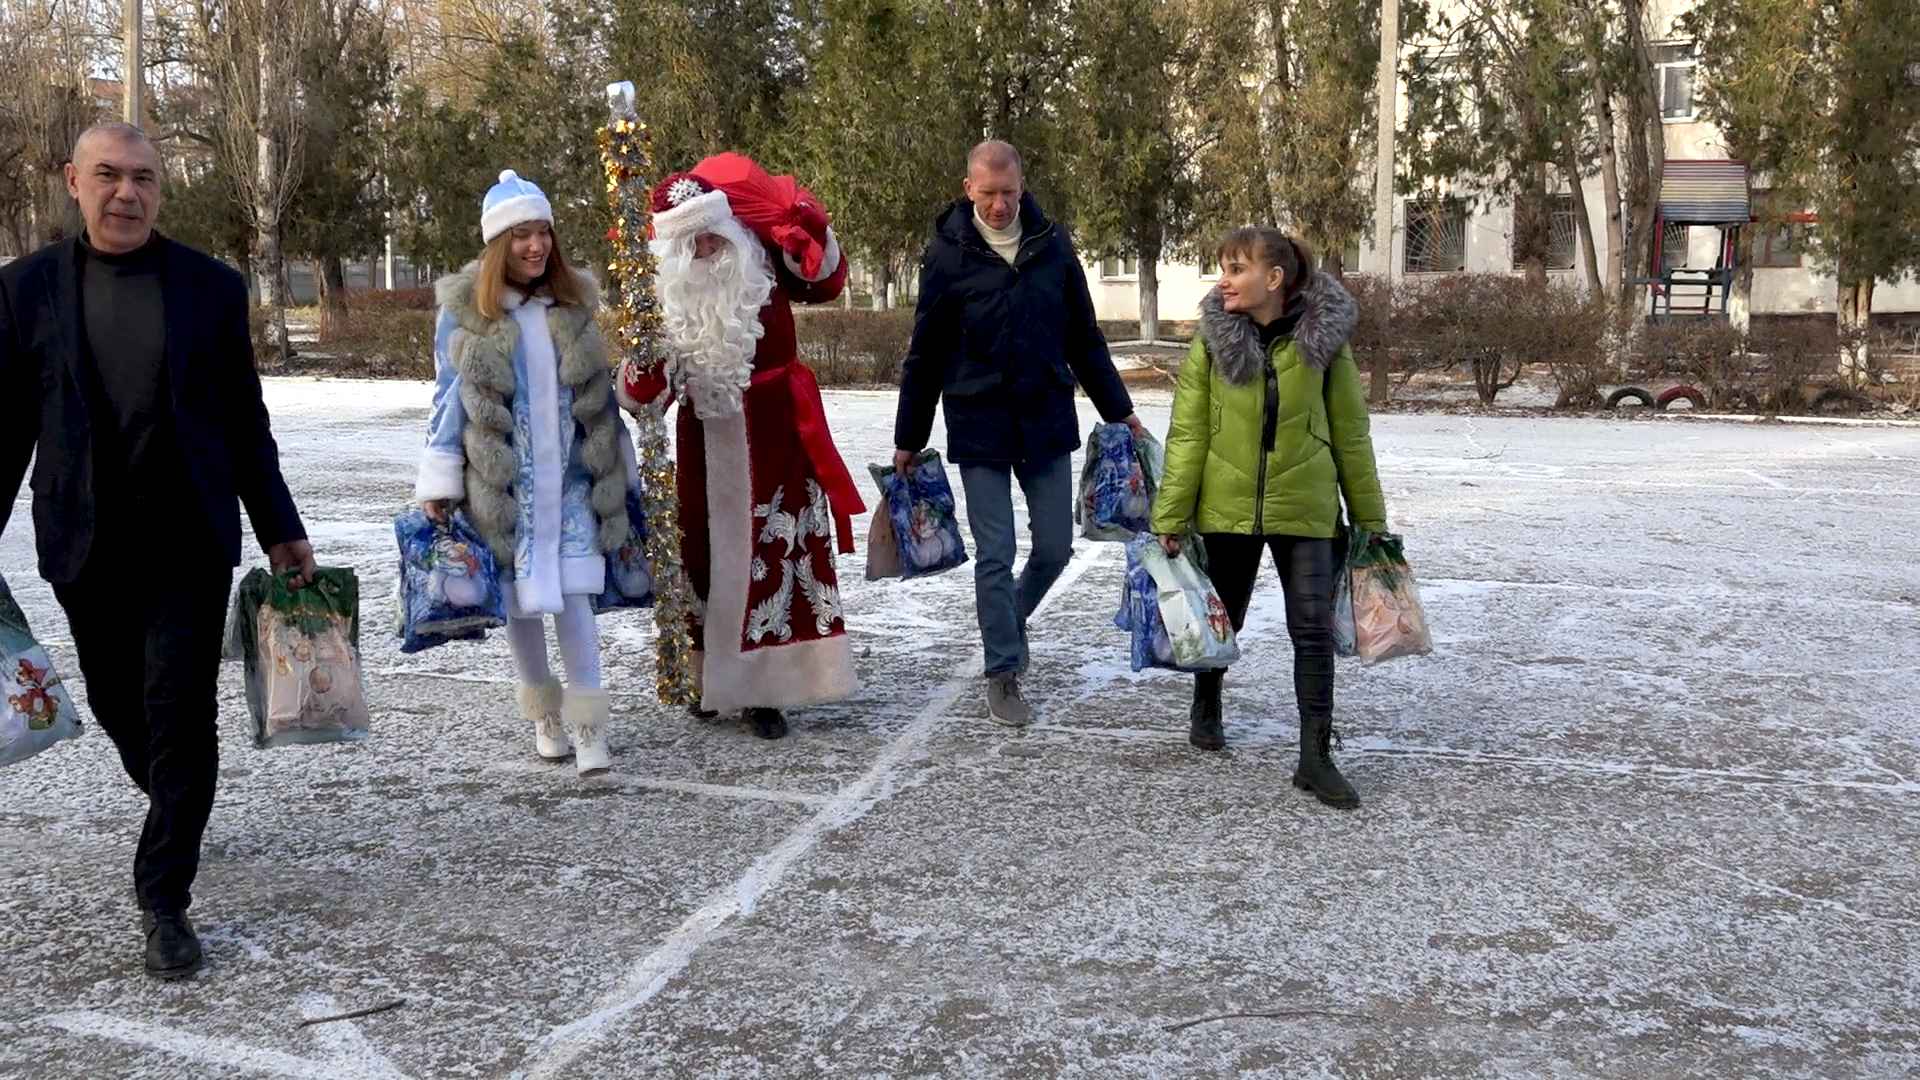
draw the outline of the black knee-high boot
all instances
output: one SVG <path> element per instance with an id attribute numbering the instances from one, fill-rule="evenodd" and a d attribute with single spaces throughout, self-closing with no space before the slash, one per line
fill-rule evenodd
<path id="1" fill-rule="evenodd" d="M 1303 717 L 1301 721 L 1300 753 L 1299 764 L 1292 778 L 1293 784 L 1298 788 L 1312 792 L 1322 804 L 1343 809 L 1356 808 L 1361 804 L 1357 792 L 1338 770 L 1331 756 L 1331 743 L 1334 735 L 1331 717 Z"/>
<path id="2" fill-rule="evenodd" d="M 1193 702 L 1190 709 L 1190 743 L 1197 748 L 1210 751 L 1222 750 L 1225 746 L 1222 712 L 1222 691 L 1225 670 L 1196 673 Z"/>

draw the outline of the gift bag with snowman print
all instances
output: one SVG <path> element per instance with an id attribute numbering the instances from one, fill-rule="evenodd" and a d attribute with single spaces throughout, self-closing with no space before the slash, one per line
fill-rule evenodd
<path id="1" fill-rule="evenodd" d="M 940 573 L 969 561 L 958 523 L 956 501 L 938 451 L 926 450 L 916 455 L 906 477 L 897 476 L 892 466 L 868 466 L 881 491 L 899 554 L 899 576 L 908 579 Z"/>
<path id="2" fill-rule="evenodd" d="M 452 514 L 446 524 L 437 524 L 416 506 L 399 515 L 394 524 L 399 553 L 397 636 L 402 639 L 400 652 L 410 654 L 452 641 L 479 639 L 489 630 L 507 624 L 507 606 L 495 560 L 490 550 L 459 511 Z"/>
<path id="3" fill-rule="evenodd" d="M 1091 540 L 1125 542 L 1150 529 L 1150 511 L 1164 465 L 1164 447 L 1150 435 L 1137 438 L 1125 423 L 1096 424 L 1088 436 L 1075 514 L 1083 536 Z"/>

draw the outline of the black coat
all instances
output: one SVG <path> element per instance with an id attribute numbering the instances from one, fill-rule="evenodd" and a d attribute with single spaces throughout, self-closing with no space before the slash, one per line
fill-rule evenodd
<path id="1" fill-rule="evenodd" d="M 175 532 L 212 538 L 216 555 L 237 566 L 242 552 L 238 504 L 243 502 L 262 549 L 306 535 L 282 473 L 253 358 L 246 285 L 238 273 L 210 257 L 162 237 L 162 281 L 166 358 L 174 424 L 183 470 L 172 507 L 192 519 L 149 523 L 160 538 Z M 52 583 L 71 583 L 85 567 L 96 540 L 95 447 L 86 388 L 92 378 L 80 303 L 78 240 L 57 243 L 0 269 L 0 386 L 7 387 L 5 414 L 0 420 L 0 533 L 5 531 L 23 475 L 32 459 L 33 514 L 42 576 Z"/>
<path id="2" fill-rule="evenodd" d="M 895 428 L 896 448 L 916 451 L 927 446 L 936 406 L 944 399 L 949 459 L 957 463 L 1012 463 L 1045 461 L 1071 452 L 1082 443 L 1073 391 L 1077 381 L 1105 420 L 1116 423 L 1134 412 L 1130 397 L 1116 370 L 1094 316 L 1084 272 L 1064 231 L 1047 219 L 1029 193 L 1021 201 L 1022 242 L 1011 266 L 978 234 L 972 203 L 962 199 L 942 214 L 923 258 L 914 332 L 904 367 Z"/>

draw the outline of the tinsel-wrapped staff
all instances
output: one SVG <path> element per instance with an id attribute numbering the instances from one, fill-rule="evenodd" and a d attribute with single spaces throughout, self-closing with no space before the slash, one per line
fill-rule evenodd
<path id="1" fill-rule="evenodd" d="M 608 86 L 609 121 L 598 133 L 612 223 L 608 235 L 614 253 L 607 269 L 617 288 L 618 305 L 613 314 L 613 355 L 616 359 L 616 384 L 626 384 L 639 376 L 665 387 L 654 399 L 630 403 L 636 417 L 638 460 L 642 475 L 647 523 L 646 555 L 655 579 L 656 685 L 659 700 L 668 705 L 695 707 L 699 702 L 691 627 L 694 622 L 694 596 L 683 561 L 674 460 L 670 449 L 664 415 L 678 381 L 664 333 L 655 286 L 656 263 L 649 247 L 649 175 L 652 168 L 650 131 L 636 114 L 632 82 L 619 82 Z"/>

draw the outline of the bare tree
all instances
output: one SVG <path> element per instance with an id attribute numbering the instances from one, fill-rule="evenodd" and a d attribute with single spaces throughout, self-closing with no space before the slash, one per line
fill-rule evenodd
<path id="1" fill-rule="evenodd" d="M 8 88 L 0 98 L 0 232 L 19 253 L 72 234 L 79 226 L 78 216 L 64 186 L 63 167 L 78 136 L 99 114 L 87 74 L 109 61 L 110 31 L 107 10 L 89 0 L 0 0 L 0 84 Z"/>
<path id="2" fill-rule="evenodd" d="M 285 363 L 292 354 L 286 326 L 285 262 L 281 246 L 282 223 L 299 185 L 301 154 L 307 123 L 298 67 L 302 54 L 315 40 L 325 8 L 314 0 L 227 0 L 218 16 L 207 21 L 209 55 L 224 99 L 226 120 L 216 132 L 216 152 L 222 168 L 230 173 L 254 233 L 253 265 L 260 306 L 266 309 L 268 342 L 278 362 Z"/>

